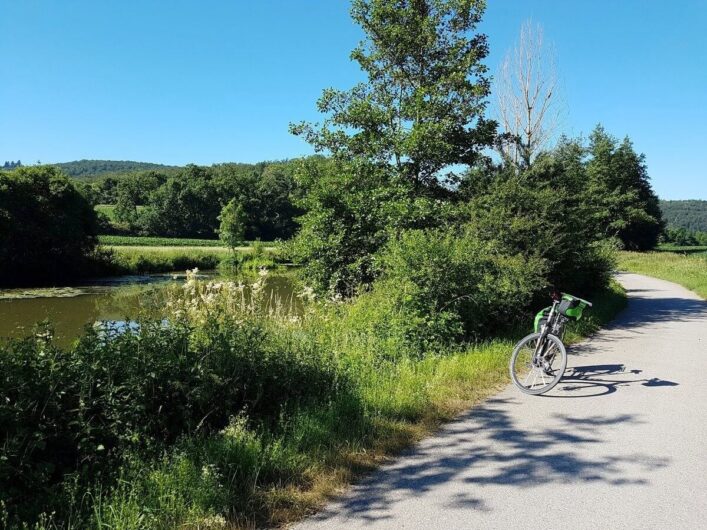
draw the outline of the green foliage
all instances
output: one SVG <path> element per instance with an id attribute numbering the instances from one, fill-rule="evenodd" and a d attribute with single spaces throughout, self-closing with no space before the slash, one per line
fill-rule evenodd
<path id="1" fill-rule="evenodd" d="M 146 233 L 168 237 L 179 237 L 204 238 L 213 236 L 218 226 L 218 216 L 220 212 L 220 206 L 218 196 L 213 186 L 210 182 L 207 170 L 196 166 L 189 166 L 177 177 L 168 179 L 165 183 L 150 194 L 149 201 L 141 215 Z"/>
<path id="2" fill-rule="evenodd" d="M 82 194 L 94 204 L 113 205 L 109 225 L 101 226 L 102 234 L 114 234 L 189 237 L 200 234 L 204 237 L 210 237 L 219 226 L 218 215 L 222 207 L 234 199 L 242 205 L 245 216 L 245 237 L 252 240 L 258 238 L 269 240 L 290 238 L 298 226 L 294 219 L 303 212 L 293 204 L 299 192 L 293 177 L 295 161 L 251 164 L 222 164 L 209 167 L 190 165 L 184 168 L 148 170 L 105 177 L 89 182 L 79 182 Z"/>
<path id="3" fill-rule="evenodd" d="M 89 255 L 95 246 L 95 238 L 97 219 L 93 208 L 60 171 L 51 166 L 31 166 L 0 173 L 0 282 L 4 285 L 26 283 L 50 282 L 75 278 L 83 272 Z"/>
<path id="4" fill-rule="evenodd" d="M 587 164 L 586 171 L 591 194 L 599 204 L 600 227 L 608 237 L 617 237 L 622 241 L 624 248 L 631 250 L 647 250 L 655 247 L 664 225 L 657 197 L 651 188 L 645 162 L 645 157 L 636 153 L 629 139 L 625 138 L 620 144 L 601 127 L 597 126 L 590 136 L 589 153 L 592 157 Z"/>
<path id="5" fill-rule="evenodd" d="M 415 309 L 426 302 L 415 294 L 444 282 L 433 268 L 417 275 L 413 246 L 426 244 L 428 254 L 438 250 L 456 255 L 453 268 L 463 274 L 466 250 L 477 253 L 469 260 L 488 262 L 472 237 L 466 245 L 444 235 L 416 231 L 406 234 L 388 258 L 401 263 L 412 298 L 398 295 L 397 277 L 379 281 L 373 290 L 349 302 L 310 303 L 300 318 L 265 310 L 239 295 L 239 286 L 228 282 L 204 283 L 192 278 L 168 300 L 169 323 L 141 318 L 129 329 L 91 330 L 66 352 L 41 337 L 0 344 L 0 384 L 7 399 L 0 401 L 0 488 L 12 524 L 21 521 L 31 524 L 42 513 L 56 512 L 52 522 L 61 525 L 70 519 L 76 528 L 103 526 L 152 528 L 224 526 L 246 518 L 261 525 L 280 522 L 269 517 L 298 503 L 297 489 L 311 489 L 314 481 L 329 476 L 350 477 L 353 451 L 359 456 L 380 454 L 381 446 L 394 449 L 415 439 L 415 430 L 453 415 L 471 399 L 484 395 L 505 379 L 510 341 L 496 341 L 472 347 L 444 347 L 433 334 L 423 335 L 425 315 Z M 515 282 L 514 276 L 492 286 L 476 301 L 492 309 L 518 302 L 518 294 L 506 281 Z M 262 292 L 262 277 L 252 286 L 255 298 Z"/>
<path id="6" fill-rule="evenodd" d="M 677 229 L 682 228 L 686 230 L 707 233 L 707 201 L 703 200 L 660 200 L 660 207 L 664 218 L 669 228 Z"/>
<path id="7" fill-rule="evenodd" d="M 220 271 L 228 273 L 243 271 L 257 271 L 264 268 L 271 269 L 277 266 L 276 260 L 271 256 L 256 256 L 251 253 L 234 253 L 221 260 L 218 266 Z"/>
<path id="8" fill-rule="evenodd" d="M 599 285 L 606 285 L 614 265 L 612 242 L 604 240 L 592 221 L 595 212 L 582 172 L 581 151 L 576 144 L 564 144 L 553 153 L 539 156 L 531 168 L 519 174 L 510 169 L 492 168 L 493 177 L 468 176 L 477 180 L 465 184 L 474 188 L 474 195 L 463 210 L 472 228 L 482 240 L 494 242 L 499 251 L 510 254 L 519 253 L 529 259 L 540 260 L 543 264 L 544 275 L 537 288 L 549 284 L 570 292 L 582 293 Z"/>
<path id="9" fill-rule="evenodd" d="M 318 291 L 351 296 L 361 285 L 370 284 L 379 274 L 373 255 L 388 241 L 390 233 L 409 227 L 423 227 L 435 224 L 445 209 L 443 205 L 428 198 L 414 196 L 410 184 L 390 176 L 388 168 L 374 168 L 364 164 L 346 164 L 327 159 L 315 158 L 304 162 L 297 177 L 306 193 L 299 203 L 307 213 L 299 219 L 302 227 L 299 233 L 286 247 L 286 253 L 297 263 L 305 265 L 304 274 L 309 284 L 315 286 Z"/>
<path id="10" fill-rule="evenodd" d="M 89 332 L 70 352 L 64 352 L 40 340 L 29 339 L 4 346 L 0 360 L 5 398 L 0 406 L 3 458 L 0 462 L 0 486 L 10 507 L 29 497 L 42 504 L 58 481 L 67 474 L 84 483 L 111 471 L 127 452 L 139 450 L 149 451 L 173 443 L 182 435 L 214 432 L 227 426 L 230 416 L 247 407 L 250 418 L 276 418 L 286 404 L 290 406 L 315 398 L 324 399 L 335 389 L 336 375 L 333 366 L 307 343 L 290 339 L 285 335 L 268 333 L 261 323 L 250 321 L 246 323 L 222 325 L 209 321 L 199 334 L 182 325 L 165 326 L 160 323 L 141 322 L 139 334 L 114 329 L 103 333 Z M 18 474 L 24 479 L 20 484 L 15 480 Z"/>
<path id="11" fill-rule="evenodd" d="M 160 186 L 166 179 L 165 175 L 150 171 L 129 176 L 118 181 L 116 188 L 116 200 L 114 214 L 115 221 L 126 226 L 128 230 L 136 230 L 140 225 L 140 209 L 147 203 L 150 192 Z"/>
<path id="12" fill-rule="evenodd" d="M 177 271 L 182 272 L 188 269 L 198 268 L 204 270 L 214 270 L 226 257 L 226 250 L 220 247 L 202 248 L 138 247 L 129 247 L 119 246 L 108 248 L 100 248 L 93 254 L 91 262 L 86 274 L 93 276 L 144 274 Z"/>
<path id="13" fill-rule="evenodd" d="M 438 342 L 448 343 L 460 336 L 489 337 L 514 321 L 543 285 L 544 262 L 536 257 L 508 253 L 494 242 L 480 239 L 471 227 L 465 227 L 458 233 L 452 230 L 408 230 L 389 243 L 380 259 L 385 272 L 383 281 L 395 287 L 395 300 L 420 318 L 424 319 L 428 330 L 441 329 Z"/>
<path id="14" fill-rule="evenodd" d="M 365 40 L 350 54 L 367 76 L 367 81 L 347 91 L 326 89 L 318 102 L 318 109 L 328 116 L 321 127 L 305 124 L 292 125 L 293 133 L 301 135 L 319 151 L 327 151 L 344 160 L 363 158 L 375 164 L 393 166 L 398 177 L 425 187 L 437 188 L 440 172 L 453 164 L 474 164 L 480 150 L 494 142 L 496 124 L 482 118 L 490 88 L 485 66 L 481 62 L 489 52 L 485 35 L 474 32 L 484 10 L 484 2 L 475 0 L 411 1 L 393 3 L 385 0 L 354 0 L 351 10 L 352 19 L 364 30 Z"/>
<path id="15" fill-rule="evenodd" d="M 669 226 L 666 228 L 661 237 L 661 242 L 679 246 L 692 246 L 707 245 L 707 232 L 691 231 L 681 227 L 675 228 Z"/>
<path id="16" fill-rule="evenodd" d="M 243 206 L 236 201 L 236 199 L 232 199 L 229 203 L 224 206 L 218 218 L 220 223 L 218 231 L 219 237 L 224 244 L 235 252 L 235 248 L 243 245 L 245 237 L 246 227 L 246 215 Z"/>
<path id="17" fill-rule="evenodd" d="M 483 1 L 464 0 L 392 2 L 381 0 L 358 0 L 352 3 L 352 17 L 363 29 L 366 38 L 351 54 L 367 76 L 367 82 L 346 91 L 326 89 L 318 103 L 318 109 L 327 116 L 322 126 L 303 123 L 290 126 L 292 133 L 303 136 L 319 152 L 331 153 L 333 160 L 311 160 L 301 166 L 297 179 L 306 194 L 300 204 L 307 213 L 300 219 L 302 229 L 290 248 L 293 259 L 304 265 L 307 278 L 319 291 L 350 295 L 362 285 L 370 284 L 379 274 L 374 256 L 387 242 L 391 234 L 404 229 L 440 226 L 448 216 L 450 190 L 441 184 L 448 171 L 460 165 L 471 165 L 479 159 L 479 152 L 494 141 L 496 124 L 483 118 L 489 87 L 485 66 L 481 62 L 487 53 L 486 36 L 474 33 L 484 7 Z"/>

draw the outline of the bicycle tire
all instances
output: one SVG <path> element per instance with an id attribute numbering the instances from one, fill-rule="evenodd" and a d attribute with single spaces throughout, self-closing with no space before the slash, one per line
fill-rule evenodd
<path id="1" fill-rule="evenodd" d="M 552 378 L 547 383 L 537 387 L 535 385 L 539 374 L 541 379 L 544 384 L 547 377 L 551 376 L 544 371 L 536 367 L 529 366 L 525 358 L 518 360 L 522 352 L 534 351 L 535 347 L 532 343 L 540 337 L 542 333 L 532 333 L 519 341 L 514 348 L 511 358 L 509 366 L 510 375 L 516 387 L 523 392 L 530 395 L 539 395 L 548 392 L 558 384 L 564 374 L 567 364 L 567 354 L 566 349 L 560 338 L 551 334 L 546 335 L 546 339 L 552 343 L 552 347 L 556 348 L 556 352 L 550 365 L 553 370 Z M 519 361 L 529 370 L 529 374 L 522 382 L 519 378 L 519 372 L 522 366 L 515 366 Z M 530 374 L 535 374 L 529 387 L 527 384 L 530 379 Z"/>

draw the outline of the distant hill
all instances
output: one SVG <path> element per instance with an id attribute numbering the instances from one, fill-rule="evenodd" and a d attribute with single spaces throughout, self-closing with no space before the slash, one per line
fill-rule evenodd
<path id="1" fill-rule="evenodd" d="M 95 160 L 80 160 L 69 162 L 52 164 L 61 169 L 70 176 L 79 179 L 86 180 L 90 180 L 97 177 L 148 170 L 172 170 L 178 167 L 153 163 L 129 161 Z"/>
<path id="2" fill-rule="evenodd" d="M 664 218 L 668 226 L 675 228 L 683 228 L 693 231 L 707 232 L 707 201 L 703 200 L 661 200 L 660 205 Z"/>

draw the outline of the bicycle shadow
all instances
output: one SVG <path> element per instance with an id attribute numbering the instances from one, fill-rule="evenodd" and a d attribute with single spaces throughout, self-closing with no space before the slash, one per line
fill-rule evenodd
<path id="1" fill-rule="evenodd" d="M 603 364 L 599 365 L 576 366 L 568 368 L 554 391 L 543 396 L 553 398 L 575 398 L 598 397 L 613 394 L 622 386 L 639 385 L 646 387 L 676 387 L 680 383 L 656 378 L 642 378 L 638 377 L 643 371 L 639 369 L 633 369 L 627 370 L 624 364 Z"/>

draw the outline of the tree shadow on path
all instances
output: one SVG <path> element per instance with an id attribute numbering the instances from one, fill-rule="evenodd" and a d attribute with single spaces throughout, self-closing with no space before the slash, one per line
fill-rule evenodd
<path id="1" fill-rule="evenodd" d="M 650 471 L 667 465 L 668 459 L 636 453 L 601 455 L 601 451 L 587 451 L 608 442 L 610 433 L 616 426 L 642 423 L 637 416 L 628 414 L 612 416 L 593 415 L 581 417 L 555 416 L 550 422 L 553 426 L 535 430 L 520 427 L 508 412 L 509 406 L 514 408 L 520 403 L 510 398 L 498 398 L 490 400 L 443 428 L 439 435 L 424 441 L 417 447 L 366 479 L 341 500 L 313 518 L 326 519 L 336 514 L 361 521 L 372 522 L 391 518 L 400 503 L 422 497 L 441 509 L 491 510 L 481 495 L 485 490 L 476 486 L 509 485 L 521 488 L 530 488 L 550 483 L 600 483 L 615 487 L 648 484 Z"/>

